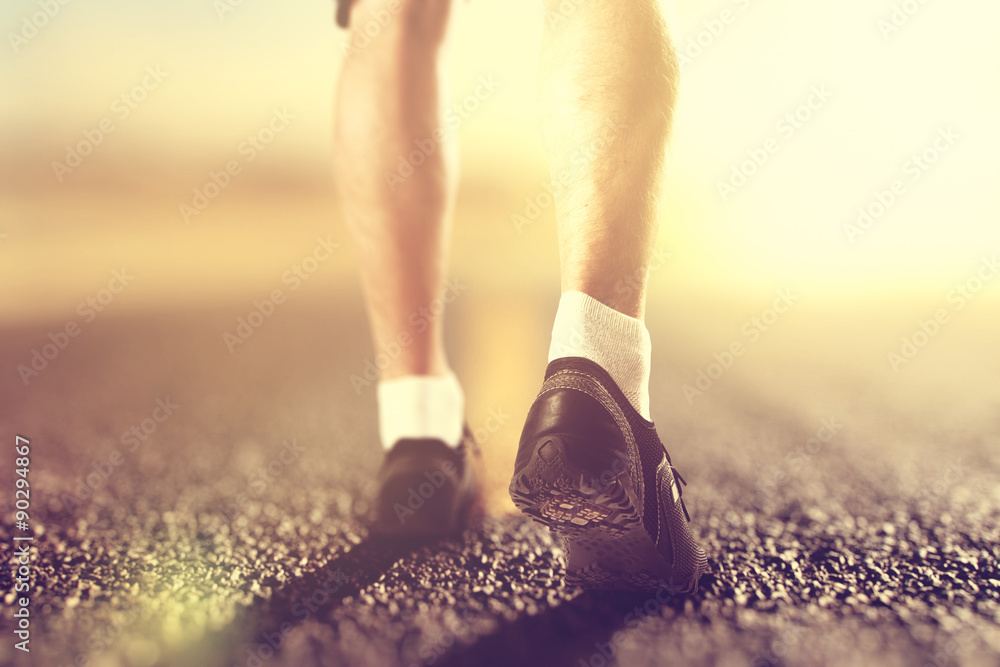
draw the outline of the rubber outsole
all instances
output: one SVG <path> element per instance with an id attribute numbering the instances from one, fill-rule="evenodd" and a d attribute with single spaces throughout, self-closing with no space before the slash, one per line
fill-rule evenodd
<path id="1" fill-rule="evenodd" d="M 689 592 L 696 583 L 689 579 L 677 581 L 672 567 L 659 553 L 643 525 L 631 479 L 626 468 L 612 475 L 610 471 L 585 471 L 571 464 L 566 441 L 558 436 L 547 436 L 534 443 L 532 455 L 513 475 L 509 489 L 514 504 L 524 513 L 562 537 L 568 553 L 566 580 L 569 584 L 591 589 L 642 591 L 657 590 Z"/>

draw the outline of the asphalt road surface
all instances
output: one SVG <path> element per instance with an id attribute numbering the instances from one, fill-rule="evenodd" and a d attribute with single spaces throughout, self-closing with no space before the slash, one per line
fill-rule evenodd
<path id="1" fill-rule="evenodd" d="M 245 304 L 201 312 L 148 311 L 98 317 L 25 387 L 14 369 L 63 324 L 59 322 L 3 329 L 2 417 L 4 514 L 0 542 L 8 563 L 15 537 L 30 534 L 30 655 L 15 649 L 14 569 L 0 570 L 3 603 L 0 664 L 45 666 L 260 665 L 573 665 L 991 665 L 1000 664 L 1000 510 L 995 328 L 977 342 L 943 341 L 902 373 L 873 377 L 871 370 L 830 359 L 830 350 L 783 350 L 784 365 L 768 365 L 765 347 L 691 403 L 680 393 L 720 348 L 668 323 L 654 334 L 654 418 L 688 484 L 684 494 L 713 566 L 696 595 L 591 593 L 563 586 L 564 553 L 550 532 L 512 511 L 502 498 L 521 419 L 544 368 L 545 308 L 538 307 L 538 345 L 523 362 L 510 348 L 481 356 L 485 367 L 529 368 L 495 409 L 487 396 L 473 424 L 488 438 L 492 512 L 459 538 L 432 544 L 390 544 L 371 538 L 365 525 L 381 450 L 375 444 L 374 391 L 351 383 L 369 356 L 360 307 L 352 301 L 335 310 L 303 302 L 286 305 L 230 353 L 223 338 Z M 17 434 L 30 438 L 30 528 L 24 532 L 13 525 L 14 443 Z M 471 395 L 493 391 L 469 351 L 457 363 Z M 450 335 L 460 341 L 480 327 L 475 312 L 459 308 Z M 863 327 L 833 338 L 845 344 Z"/>

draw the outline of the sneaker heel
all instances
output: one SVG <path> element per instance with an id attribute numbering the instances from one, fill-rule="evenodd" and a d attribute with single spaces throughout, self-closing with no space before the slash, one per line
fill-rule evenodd
<path id="1" fill-rule="evenodd" d="M 613 533 L 621 532 L 640 520 L 625 490 L 626 467 L 624 461 L 601 470 L 586 470 L 572 462 L 574 445 L 583 446 L 569 438 L 558 436 L 546 436 L 535 441 L 532 454 L 524 466 L 514 474 L 510 486 L 510 495 L 518 509 L 565 536 L 597 526 Z"/>

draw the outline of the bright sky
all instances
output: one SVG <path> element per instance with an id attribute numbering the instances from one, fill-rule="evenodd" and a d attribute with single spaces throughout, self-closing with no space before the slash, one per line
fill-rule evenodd
<path id="1" fill-rule="evenodd" d="M 996 185 L 1000 171 L 1000 50 L 996 36 L 1000 6 L 995 0 L 931 1 L 676 0 L 675 32 L 686 61 L 661 244 L 673 253 L 674 268 L 695 281 L 737 285 L 774 285 L 789 281 L 819 289 L 864 289 L 871 285 L 941 289 L 972 274 L 984 256 L 1000 251 L 1000 209 Z M 279 107 L 296 118 L 268 159 L 328 164 L 331 97 L 345 34 L 333 25 L 331 0 L 279 3 L 258 0 L 174 0 L 169 3 L 74 0 L 62 5 L 31 0 L 7 0 L 0 9 L 0 85 L 6 94 L 0 109 L 0 152 L 51 179 L 49 164 L 86 130 L 121 107 L 120 99 L 157 67 L 164 77 L 117 127 L 92 161 L 121 159 L 135 145 L 162 162 L 196 158 L 213 165 L 231 158 L 247 134 L 263 126 Z M 543 19 L 538 0 L 470 1 L 459 12 L 451 56 L 452 88 L 457 99 L 469 94 L 482 76 L 494 76 L 501 86 L 461 127 L 466 181 L 505 181 L 510 173 L 537 174 L 516 187 L 526 192 L 546 174 L 535 118 L 535 69 Z M 47 3 L 60 8 L 37 33 L 22 41 L 24 21 Z M 863 206 L 878 214 L 881 196 L 888 208 L 865 229 L 845 229 Z M 28 223 L 18 216 L 0 222 L 0 232 L 19 233 Z M 237 5 L 221 16 L 218 7 L 227 2 Z M 19 196 L 0 187 L 6 202 Z M 19 210 L 31 210 L 32 201 L 21 200 Z"/>

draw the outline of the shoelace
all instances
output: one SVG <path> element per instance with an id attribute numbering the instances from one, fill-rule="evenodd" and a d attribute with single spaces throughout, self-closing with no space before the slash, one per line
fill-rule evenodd
<path id="1" fill-rule="evenodd" d="M 678 495 L 682 508 L 683 512 L 688 523 L 690 523 L 691 519 L 685 503 L 683 499 L 683 486 L 687 485 L 686 481 L 680 473 L 678 469 L 673 465 L 668 451 L 663 447 L 668 467 L 670 468 L 675 478 L 681 482 L 681 485 L 677 486 Z"/>

